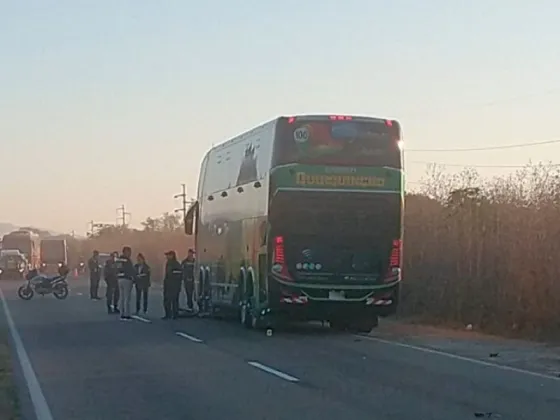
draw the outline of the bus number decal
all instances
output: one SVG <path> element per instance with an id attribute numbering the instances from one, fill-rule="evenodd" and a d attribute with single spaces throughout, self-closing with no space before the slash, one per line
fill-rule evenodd
<path id="1" fill-rule="evenodd" d="M 310 136 L 310 131 L 308 127 L 304 126 L 299 128 L 294 131 L 294 139 L 296 143 L 304 143 L 308 141 Z"/>

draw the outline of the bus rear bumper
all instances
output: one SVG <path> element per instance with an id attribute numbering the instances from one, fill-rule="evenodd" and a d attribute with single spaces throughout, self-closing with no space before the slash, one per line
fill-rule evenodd
<path id="1" fill-rule="evenodd" d="M 280 317 L 295 321 L 321 321 L 344 318 L 356 318 L 376 316 L 385 317 L 392 315 L 397 311 L 400 293 L 400 284 L 398 283 L 387 288 L 377 289 L 366 294 L 364 298 L 359 300 L 325 299 L 314 299 L 311 294 L 301 289 L 292 288 L 289 293 L 284 292 L 277 296 L 276 304 L 270 305 L 271 311 Z"/>

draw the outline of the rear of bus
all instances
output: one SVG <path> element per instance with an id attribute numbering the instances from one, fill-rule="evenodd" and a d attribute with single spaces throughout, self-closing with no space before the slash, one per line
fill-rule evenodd
<path id="1" fill-rule="evenodd" d="M 67 250 L 66 241 L 63 239 L 47 239 L 41 241 L 40 251 L 41 257 L 41 271 L 46 274 L 52 275 L 56 275 L 61 267 L 67 264 Z"/>
<path id="2" fill-rule="evenodd" d="M 311 320 L 327 320 L 334 324 L 348 326 L 362 325 L 361 330 L 369 330 L 377 325 L 377 317 L 390 314 L 396 310 L 401 276 L 402 227 L 403 207 L 403 183 L 400 127 L 397 121 L 343 116 L 312 116 L 281 119 L 278 125 L 273 161 L 269 218 L 271 228 L 269 241 L 273 282 L 269 284 L 278 299 L 278 309 L 293 317 Z"/>

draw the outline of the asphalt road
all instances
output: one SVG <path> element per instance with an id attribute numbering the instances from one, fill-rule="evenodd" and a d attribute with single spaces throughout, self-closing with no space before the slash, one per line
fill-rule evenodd
<path id="1" fill-rule="evenodd" d="M 123 322 L 106 313 L 104 302 L 89 301 L 85 282 L 74 280 L 70 297 L 64 301 L 37 297 L 27 302 L 17 299 L 15 292 L 18 283 L 0 283 L 8 311 L 30 363 L 26 366 L 26 356 L 19 354 L 23 365 L 17 374 L 26 414 L 32 419 L 34 402 L 39 413 L 39 420 L 135 419 L 254 420 L 268 419 L 373 420 L 449 420 L 470 419 L 485 415 L 489 418 L 539 420 L 558 419 L 560 410 L 560 379 L 552 376 L 524 371 L 400 344 L 395 340 L 378 341 L 375 334 L 365 337 L 334 333 L 316 326 L 301 326 L 277 332 L 271 337 L 244 329 L 233 322 L 197 319 L 162 321 L 160 290 L 152 290 L 151 311 L 146 320 Z M 0 322 L 8 322 L 2 310 Z"/>

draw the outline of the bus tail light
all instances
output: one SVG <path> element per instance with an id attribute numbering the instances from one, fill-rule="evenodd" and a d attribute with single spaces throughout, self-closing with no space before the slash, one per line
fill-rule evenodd
<path id="1" fill-rule="evenodd" d="M 389 265 L 387 273 L 385 277 L 385 282 L 390 283 L 399 280 L 401 275 L 401 267 L 402 245 L 402 240 L 398 239 L 393 241 L 390 257 Z"/>
<path id="2" fill-rule="evenodd" d="M 330 117 L 329 115 L 329 119 L 333 121 L 348 121 L 352 120 L 352 117 L 350 116 L 335 115 L 331 115 Z"/>
<path id="3" fill-rule="evenodd" d="M 280 264 L 284 265 L 285 263 L 284 242 L 284 238 L 281 236 L 276 236 L 274 242 L 274 264 Z"/>
<path id="4" fill-rule="evenodd" d="M 288 271 L 285 259 L 285 253 L 284 240 L 283 236 L 275 236 L 274 241 L 273 258 L 272 271 L 286 279 L 292 280 Z"/>

